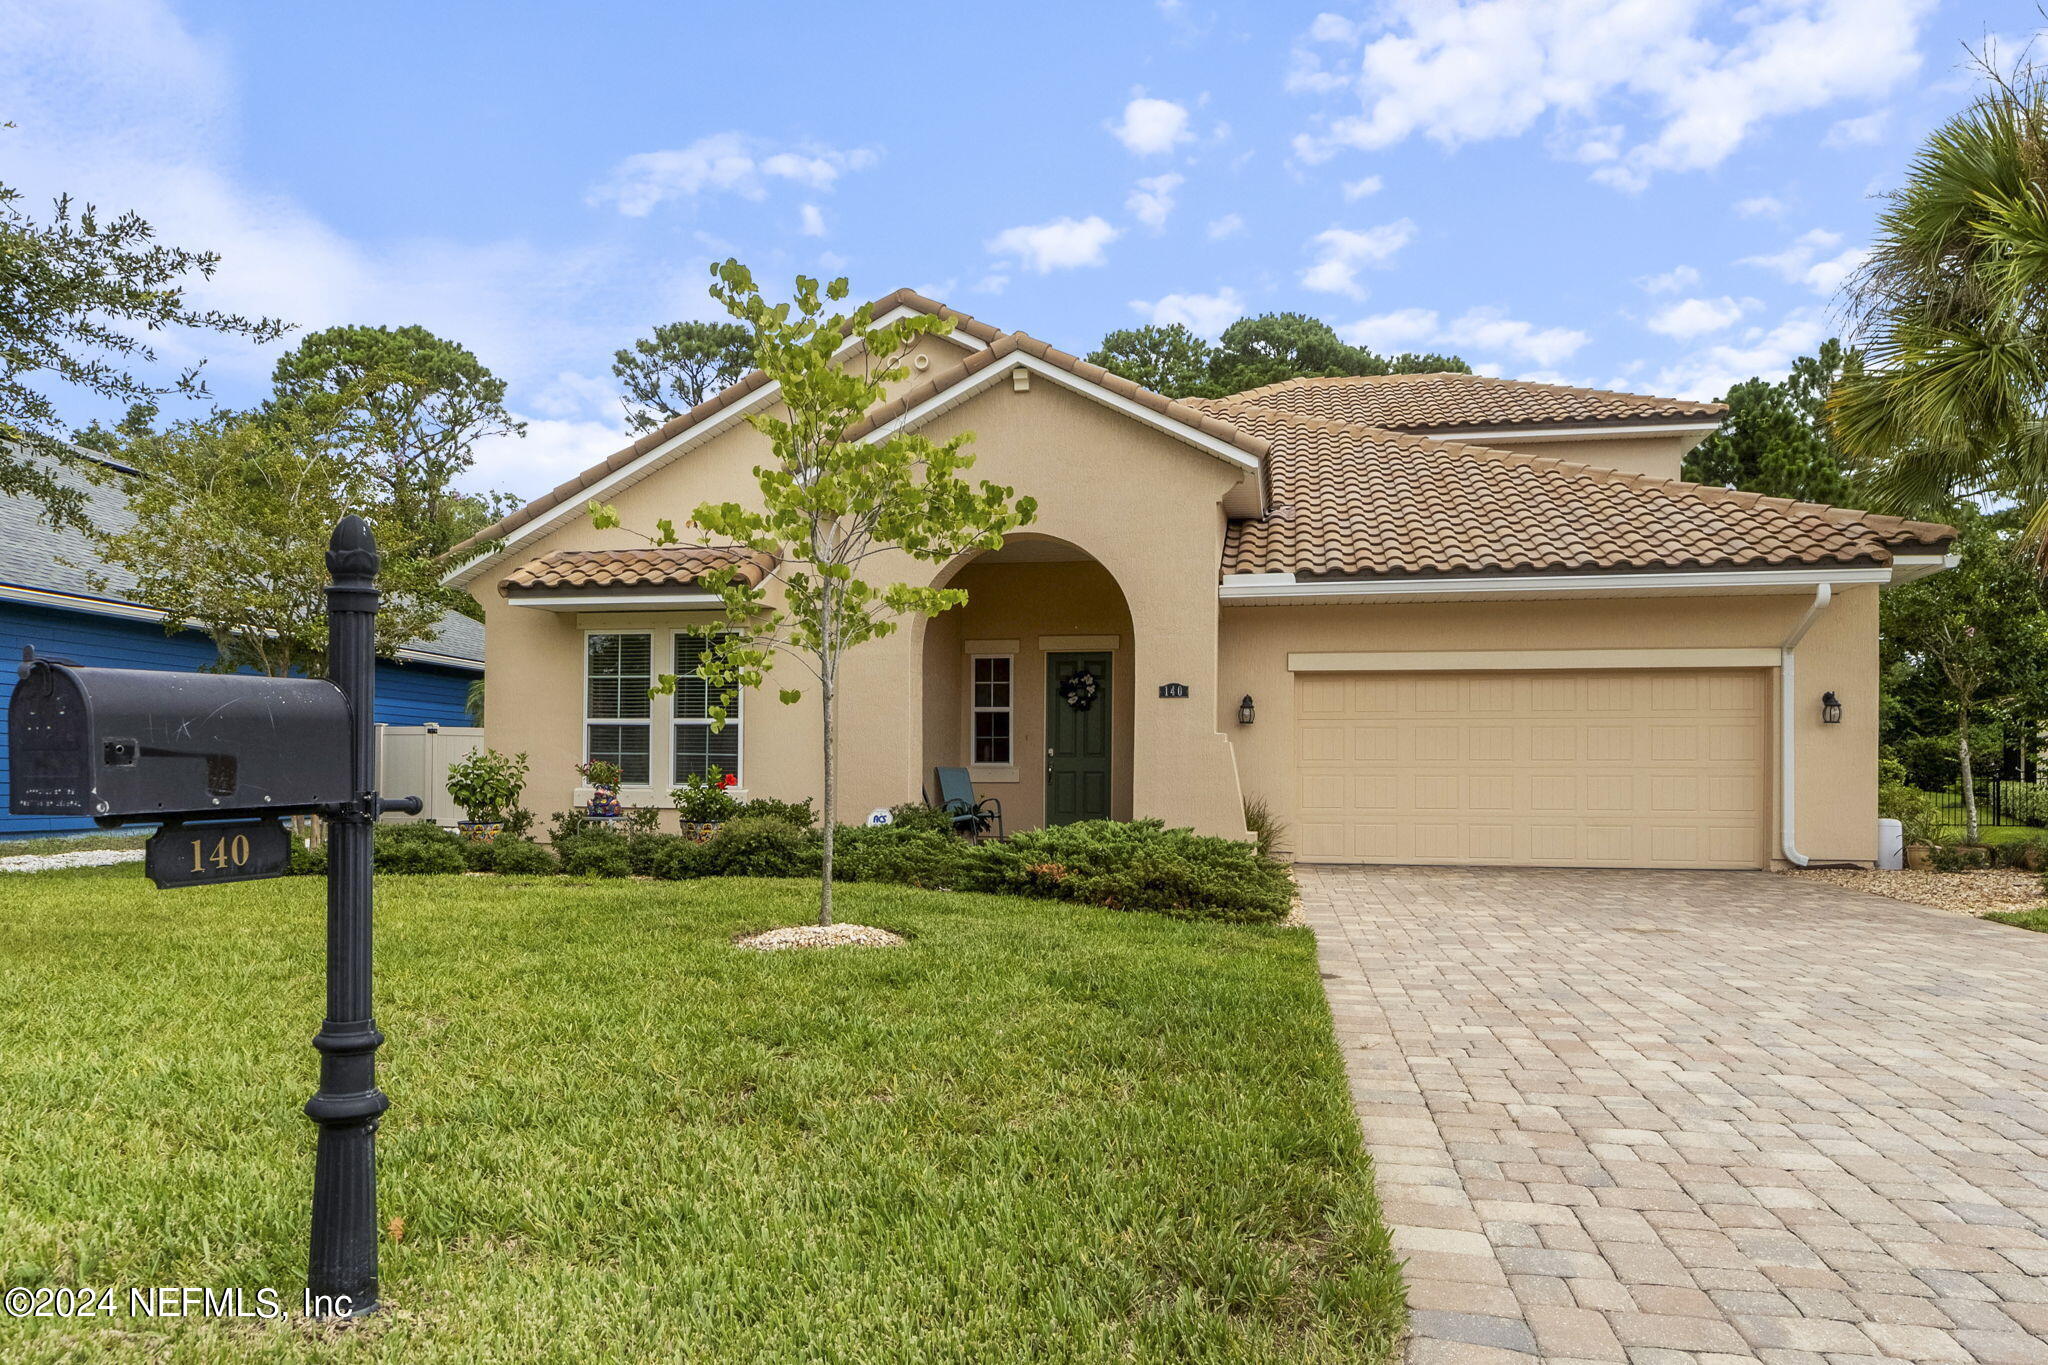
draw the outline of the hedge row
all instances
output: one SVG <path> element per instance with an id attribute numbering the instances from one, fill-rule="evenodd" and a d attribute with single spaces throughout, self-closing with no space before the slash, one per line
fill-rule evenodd
<path id="1" fill-rule="evenodd" d="M 971 843 L 946 831 L 944 819 L 915 806 L 901 809 L 896 825 L 840 828 L 835 839 L 835 880 L 895 883 L 930 889 L 1000 893 L 1146 911 L 1182 918 L 1253 922 L 1277 922 L 1291 909 L 1293 888 L 1285 867 L 1261 856 L 1248 844 L 1165 827 L 1161 821 L 1095 821 L 1021 833 L 999 842 Z M 701 844 L 683 836 L 645 832 L 623 833 L 560 819 L 550 843 L 503 836 L 491 843 L 474 843 L 429 824 L 379 826 L 375 835 L 375 863 L 380 872 L 438 874 L 485 871 L 509 874 L 620 877 L 635 875 L 677 880 L 717 876 L 817 877 L 822 865 L 820 832 L 776 816 L 749 816 L 728 822 Z M 294 849 L 294 872 L 324 871 L 324 849 Z"/>

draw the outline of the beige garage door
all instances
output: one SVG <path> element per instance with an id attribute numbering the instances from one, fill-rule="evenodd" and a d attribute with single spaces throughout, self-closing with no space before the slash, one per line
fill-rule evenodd
<path id="1" fill-rule="evenodd" d="M 1753 670 L 1514 673 L 1303 673 L 1297 678 L 1297 856 L 1312 861 L 1699 868 L 1761 866 L 1770 790 L 1765 779 L 1767 673 Z"/>

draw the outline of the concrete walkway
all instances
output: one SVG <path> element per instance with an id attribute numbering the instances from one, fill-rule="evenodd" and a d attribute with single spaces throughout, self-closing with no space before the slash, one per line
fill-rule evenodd
<path id="1" fill-rule="evenodd" d="M 1770 874 L 1298 868 L 1380 1193 L 1408 1270 L 1416 1362 L 1766 1362 L 1807 1365 L 1873 1360 L 2048 1363 L 2048 937 Z"/>

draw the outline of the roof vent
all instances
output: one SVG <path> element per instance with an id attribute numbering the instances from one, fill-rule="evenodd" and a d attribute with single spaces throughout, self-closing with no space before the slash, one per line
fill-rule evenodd
<path id="1" fill-rule="evenodd" d="M 1012 370 L 1012 378 L 1013 390 L 1017 392 L 1028 392 L 1030 388 L 1030 372 L 1027 368 L 1020 366 Z"/>

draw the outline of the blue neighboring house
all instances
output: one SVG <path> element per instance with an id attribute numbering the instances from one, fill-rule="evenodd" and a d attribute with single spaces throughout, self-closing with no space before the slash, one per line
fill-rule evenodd
<path id="1" fill-rule="evenodd" d="M 193 630 L 166 631 L 162 613 L 123 598 L 120 591 L 132 583 L 124 573 L 104 567 L 86 534 L 49 527 L 36 500 L 0 496 L 0 716 L 12 695 L 23 647 L 88 666 L 200 671 L 215 663 L 218 653 L 204 633 Z M 376 720 L 393 725 L 468 725 L 465 702 L 469 684 L 483 673 L 484 630 L 480 623 L 450 612 L 429 638 L 414 641 L 378 667 Z M 98 483 L 67 467 L 58 476 L 84 494 L 92 523 L 111 532 L 132 525 L 120 480 Z M 0 839 L 95 829 L 89 818 L 14 817 L 0 798 Z M 6 735 L 0 725 L 0 795 L 6 791 Z M 109 579 L 103 592 L 91 587 L 96 574 Z M 134 472 L 102 459 L 101 464 L 125 476 Z"/>

